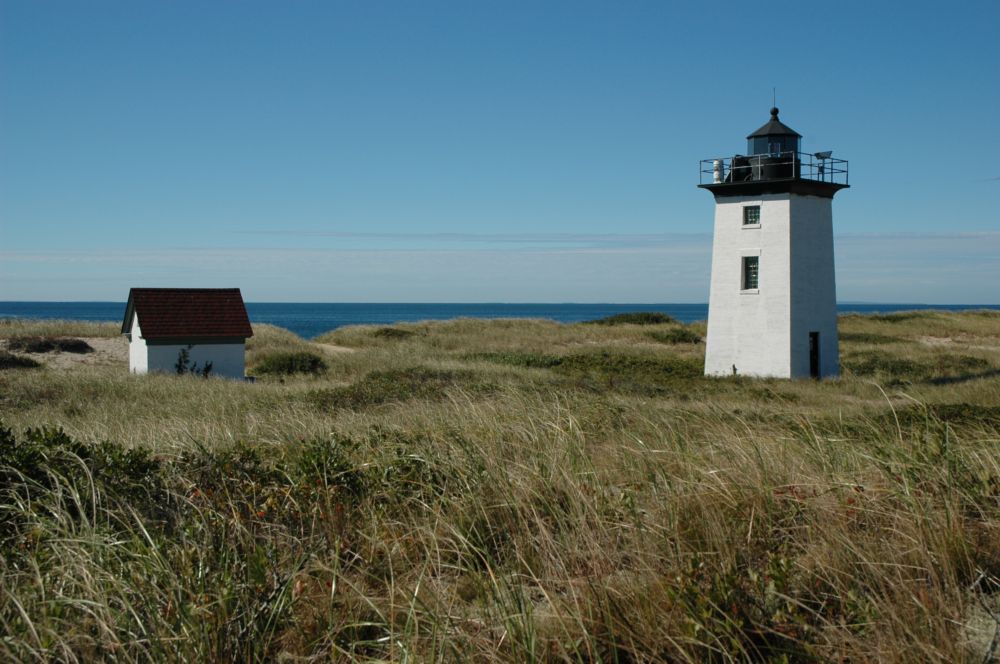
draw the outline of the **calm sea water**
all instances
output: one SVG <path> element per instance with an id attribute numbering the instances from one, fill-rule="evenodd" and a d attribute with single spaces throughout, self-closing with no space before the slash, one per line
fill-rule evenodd
<path id="1" fill-rule="evenodd" d="M 310 338 L 342 326 L 361 324 L 386 324 L 431 320 L 442 320 L 460 317 L 489 318 L 541 318 L 567 323 L 591 320 L 615 314 L 636 311 L 653 311 L 665 313 L 685 323 L 707 319 L 708 304 L 570 304 L 564 303 L 542 304 L 470 303 L 466 304 L 426 303 L 250 303 L 246 306 L 252 322 L 273 324 L 288 329 L 305 338 Z M 0 302 L 0 318 L 63 319 L 98 321 L 120 321 L 124 313 L 124 302 Z M 1000 309 L 1000 305 L 847 304 L 846 304 L 837 305 L 840 312 L 881 313 L 918 309 L 931 309 L 956 311 L 972 309 Z"/>

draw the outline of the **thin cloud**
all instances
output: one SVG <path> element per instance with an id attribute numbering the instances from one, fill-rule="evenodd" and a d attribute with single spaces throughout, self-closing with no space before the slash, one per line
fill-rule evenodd
<path id="1" fill-rule="evenodd" d="M 527 246 L 506 242 L 484 245 L 441 242 L 393 245 L 379 242 L 365 248 L 319 247 L 315 241 L 300 247 L 199 248 L 0 252 L 0 300 L 116 299 L 132 285 L 241 286 L 247 298 L 259 301 L 555 301 L 654 302 L 707 301 L 712 242 L 710 235 L 617 235 L 612 236 L 618 244 L 595 246 L 552 243 Z M 957 232 L 953 233 L 860 233 L 835 236 L 838 296 L 844 300 L 894 302 L 995 302 L 1000 273 L 1000 232 Z M 608 236 L 562 234 L 566 237 L 604 238 Z"/>
<path id="2" fill-rule="evenodd" d="M 672 233 L 652 234 L 571 233 L 394 233 L 386 233 L 300 230 L 296 229 L 234 230 L 234 234 L 243 235 L 388 241 L 458 244 L 517 245 L 572 245 L 599 248 L 654 246 L 667 246 L 679 243 L 701 242 L 710 237 L 709 233 L 693 234 Z"/>
<path id="3" fill-rule="evenodd" d="M 235 234 L 301 237 L 319 237 L 361 239 L 407 240 L 419 241 L 436 240 L 451 243 L 472 242 L 506 244 L 533 243 L 587 243 L 612 245 L 650 243 L 699 242 L 711 237 L 711 233 L 677 233 L 631 234 L 596 233 L 518 233 L 496 234 L 458 233 L 382 233 L 296 230 L 278 230 L 233 231 Z M 893 240 L 898 239 L 951 239 L 1000 238 L 1000 231 L 971 231 L 947 233 L 898 232 L 871 232 L 837 233 L 836 238 L 852 239 L 856 238 Z"/>
<path id="4" fill-rule="evenodd" d="M 282 249 L 148 251 L 140 252 L 62 252 L 19 254 L 20 260 L 0 260 L 10 274 L 0 299 L 115 299 L 130 285 L 217 286 L 240 286 L 248 299 L 262 301 L 627 301 L 702 301 L 707 295 L 710 244 L 706 240 L 697 251 L 688 245 L 636 250 L 616 248 L 602 250 L 553 248 L 538 252 L 505 246 L 487 250 L 450 249 L 365 251 L 329 249 L 292 250 Z M 32 280 L 36 275 L 49 278 L 44 283 Z"/>
<path id="5" fill-rule="evenodd" d="M 916 232 L 882 233 L 875 232 L 869 233 L 841 233 L 835 234 L 835 240 L 852 240 L 859 239 L 881 241 L 912 240 L 973 240 L 977 239 L 986 240 L 1000 240 L 1000 231 L 977 231 L 973 232 L 936 233 Z"/>

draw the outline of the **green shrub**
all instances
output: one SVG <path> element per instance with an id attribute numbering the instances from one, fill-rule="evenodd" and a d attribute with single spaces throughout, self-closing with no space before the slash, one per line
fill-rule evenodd
<path id="1" fill-rule="evenodd" d="M 716 643 L 723 643 L 730 653 L 741 653 L 749 661 L 774 662 L 802 662 L 819 661 L 810 647 L 815 634 L 822 629 L 831 614 L 856 630 L 871 619 L 872 608 L 866 598 L 838 597 L 832 592 L 826 579 L 803 567 L 795 558 L 795 552 L 780 539 L 761 544 L 753 541 L 732 560 L 710 561 L 699 556 L 692 557 L 676 576 L 666 593 L 682 616 L 678 626 L 681 633 L 693 645 L 689 655 L 692 661 L 724 661 L 716 657 Z M 715 642 L 704 640 L 704 624 L 713 625 Z M 789 511 L 793 516 L 797 510 L 792 499 Z"/>
<path id="2" fill-rule="evenodd" d="M 958 424 L 985 425 L 1000 428 L 1000 405 L 988 406 L 965 403 L 955 403 L 951 404 L 937 404 L 930 407 L 931 413 L 937 418 L 944 422 Z"/>
<path id="3" fill-rule="evenodd" d="M 382 327 L 375 330 L 371 335 L 377 338 L 380 338 L 398 340 L 407 339 L 416 335 L 416 332 L 398 327 Z"/>
<path id="4" fill-rule="evenodd" d="M 308 351 L 293 351 L 291 352 L 278 352 L 267 355 L 256 365 L 255 372 L 263 374 L 274 374 L 289 375 L 299 373 L 317 375 L 324 373 L 327 369 L 327 363 L 318 355 Z"/>
<path id="5" fill-rule="evenodd" d="M 554 369 L 563 374 L 578 378 L 588 376 L 619 385 L 645 383 L 661 384 L 666 381 L 682 378 L 700 377 L 702 373 L 701 361 L 672 357 L 662 357 L 605 351 L 598 353 L 581 353 L 562 356 L 534 353 L 508 352 L 479 353 L 467 355 L 465 359 L 486 361 L 510 366 Z"/>
<path id="6" fill-rule="evenodd" d="M 932 311 L 920 310 L 918 311 L 905 311 L 885 314 L 877 313 L 870 314 L 866 316 L 868 319 L 881 322 L 894 323 L 916 320 L 933 318 L 938 315 Z"/>
<path id="7" fill-rule="evenodd" d="M 8 348 L 22 352 L 41 353 L 46 353 L 55 351 L 82 354 L 94 352 L 93 347 L 82 339 L 65 337 L 34 337 L 19 337 L 11 338 L 8 342 Z"/>
<path id="8" fill-rule="evenodd" d="M 371 372 L 355 383 L 345 387 L 312 391 L 309 398 L 316 405 L 324 409 L 339 408 L 360 409 L 392 402 L 399 402 L 415 399 L 437 399 L 443 397 L 447 388 L 459 386 L 474 391 L 484 391 L 490 387 L 477 381 L 476 374 L 470 371 L 439 370 L 422 367 Z"/>
<path id="9" fill-rule="evenodd" d="M 701 343 L 702 337 L 687 327 L 680 327 L 662 331 L 653 331 L 648 333 L 648 336 L 658 342 L 668 344 L 696 344 Z"/>
<path id="10" fill-rule="evenodd" d="M 317 487 L 327 498 L 333 488 L 333 499 L 354 506 L 367 497 L 375 497 L 380 504 L 403 501 L 416 496 L 424 500 L 432 500 L 443 495 L 448 484 L 454 480 L 454 473 L 443 472 L 428 453 L 427 440 L 406 431 L 376 426 L 368 430 L 360 442 L 351 437 L 340 436 L 306 440 L 294 448 L 288 473 L 298 487 Z M 309 495 L 317 492 L 308 490 L 300 493 Z M 358 448 L 368 450 L 362 454 L 357 453 Z M 461 487 L 468 489 L 468 482 L 463 482 Z M 377 450 L 379 454 L 373 455 L 371 450 Z"/>
<path id="11" fill-rule="evenodd" d="M 977 357 L 965 355 L 939 355 L 932 361 L 920 361 L 894 356 L 878 351 L 870 351 L 847 357 L 843 360 L 843 367 L 858 376 L 871 376 L 889 380 L 890 384 L 900 384 L 908 382 L 952 382 L 969 378 L 987 372 L 992 366 L 987 360 Z"/>
<path id="12" fill-rule="evenodd" d="M 285 476 L 270 459 L 266 461 L 259 447 L 241 440 L 233 444 L 216 447 L 209 449 L 199 445 L 194 451 L 187 452 L 181 456 L 177 463 L 178 468 L 184 468 L 188 479 L 202 492 L 208 492 L 224 490 L 228 500 L 238 500 L 242 491 L 241 486 L 245 486 L 251 493 L 274 484 L 286 484 Z"/>
<path id="13" fill-rule="evenodd" d="M 10 352 L 0 350 L 0 370 L 8 369 L 37 368 L 43 365 L 31 358 L 21 356 L 9 353 Z"/>
<path id="14" fill-rule="evenodd" d="M 840 342 L 857 343 L 874 344 L 878 345 L 882 344 L 909 343 L 906 339 L 871 333 L 856 333 L 842 332 L 838 334 Z"/>
<path id="15" fill-rule="evenodd" d="M 20 438 L 0 423 L 0 543 L 16 535 L 20 525 L 19 512 L 10 509 L 20 500 L 35 499 L 35 512 L 44 512 L 48 509 L 38 493 L 59 492 L 68 486 L 81 495 L 103 496 L 103 500 L 125 504 L 142 515 L 157 521 L 163 521 L 168 498 L 163 480 L 161 464 L 144 449 L 127 449 L 119 444 L 107 442 L 92 444 L 76 441 L 59 428 L 28 429 Z M 74 502 L 59 501 L 52 509 L 67 509 L 72 516 L 92 519 L 97 505 L 91 499 Z"/>
<path id="16" fill-rule="evenodd" d="M 584 324 L 592 324 L 612 326 L 625 324 L 646 325 L 673 323 L 677 321 L 670 316 L 659 312 L 628 312 L 614 315 L 603 318 L 585 322 Z"/>
<path id="17" fill-rule="evenodd" d="M 293 472 L 301 484 L 309 486 L 336 487 L 354 499 L 364 496 L 368 486 L 368 477 L 350 458 L 349 449 L 355 447 L 351 439 L 342 440 L 329 438 L 306 440 L 294 461 Z"/>
<path id="18" fill-rule="evenodd" d="M 511 366 L 533 368 L 551 368 L 561 363 L 563 358 L 553 355 L 511 351 L 504 352 L 485 352 L 466 355 L 465 359 L 476 361 L 484 361 Z"/>
<path id="19" fill-rule="evenodd" d="M 597 353 L 584 353 L 565 356 L 555 370 L 575 381 L 579 386 L 599 390 L 610 389 L 646 395 L 662 394 L 679 388 L 690 389 L 695 381 L 703 378 L 703 368 L 701 360 L 696 358 L 664 357 L 604 351 Z"/>
<path id="20" fill-rule="evenodd" d="M 892 378 L 896 381 L 911 381 L 923 379 L 929 372 L 929 366 L 909 359 L 896 357 L 879 352 L 868 352 L 844 358 L 843 367 L 858 376 L 879 376 Z"/>
<path id="21" fill-rule="evenodd" d="M 954 427 L 980 426 L 1000 429 L 1000 406 L 989 406 L 966 403 L 952 403 L 948 404 L 940 404 L 918 405 L 897 409 L 894 414 L 890 413 L 883 418 L 887 425 L 894 425 L 897 420 L 902 426 L 925 425 L 930 420 L 948 424 Z"/>

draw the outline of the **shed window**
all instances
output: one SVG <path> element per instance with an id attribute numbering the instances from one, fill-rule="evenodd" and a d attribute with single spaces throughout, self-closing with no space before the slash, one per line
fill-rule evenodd
<path id="1" fill-rule="evenodd" d="M 760 207 L 758 204 L 753 206 L 743 206 L 743 225 L 760 225 Z"/>
<path id="2" fill-rule="evenodd" d="M 758 275 L 759 273 L 759 256 L 744 256 L 742 259 L 742 290 L 758 289 L 759 285 Z"/>

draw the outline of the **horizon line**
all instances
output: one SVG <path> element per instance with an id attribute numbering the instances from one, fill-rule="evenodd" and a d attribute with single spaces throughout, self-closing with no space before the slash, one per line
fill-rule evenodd
<path id="1" fill-rule="evenodd" d="M 708 305 L 708 301 L 640 302 L 609 302 L 605 301 L 593 302 L 571 301 L 359 301 L 270 301 L 244 300 L 245 304 L 294 304 L 305 305 L 309 304 L 332 305 L 346 304 L 357 305 L 429 305 L 433 306 L 450 305 L 571 305 L 598 306 L 630 306 L 679 305 L 683 306 Z M 950 306 L 973 307 L 1000 307 L 1000 302 L 994 303 L 875 301 L 858 300 L 837 301 L 837 306 L 861 305 L 924 306 L 935 307 Z M 0 304 L 125 304 L 127 300 L 0 300 Z"/>

